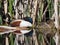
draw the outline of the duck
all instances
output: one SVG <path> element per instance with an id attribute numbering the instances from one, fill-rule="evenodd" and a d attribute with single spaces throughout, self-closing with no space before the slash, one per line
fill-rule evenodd
<path id="1" fill-rule="evenodd" d="M 17 19 L 11 22 L 10 25 L 12 27 L 18 27 L 25 28 L 32 27 L 32 18 L 30 17 L 25 17 L 22 19 Z M 25 34 L 31 31 L 32 30 L 28 30 L 24 29 L 26 30 L 22 30 L 18 31 L 20 30 L 14 32 L 17 32 L 15 33 L 21 32 L 19 33 Z"/>

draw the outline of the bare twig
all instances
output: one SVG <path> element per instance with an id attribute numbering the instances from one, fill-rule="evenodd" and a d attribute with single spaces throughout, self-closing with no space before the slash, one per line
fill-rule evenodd
<path id="1" fill-rule="evenodd" d="M 48 4 L 45 10 L 42 15 L 42 19 L 45 14 L 49 6 Z"/>

